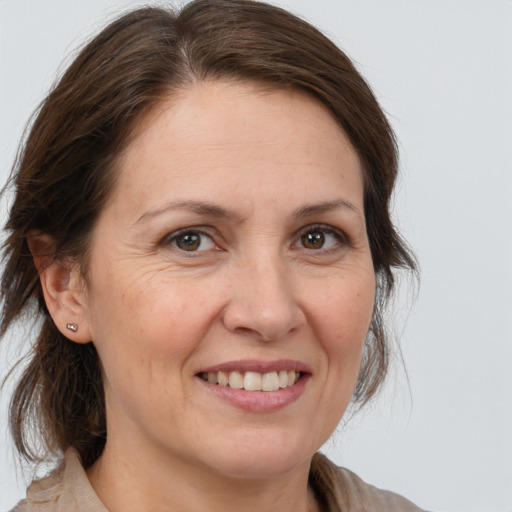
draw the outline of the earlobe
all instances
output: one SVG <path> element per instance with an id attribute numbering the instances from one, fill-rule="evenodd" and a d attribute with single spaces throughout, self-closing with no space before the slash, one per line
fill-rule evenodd
<path id="1" fill-rule="evenodd" d="M 78 343 L 88 343 L 91 339 L 87 323 L 85 292 L 83 281 L 80 275 L 78 265 L 74 263 L 61 261 L 55 258 L 54 251 L 54 239 L 46 234 L 33 232 L 26 238 L 36 267 L 38 271 L 42 289 L 47 308 L 55 324 L 61 333 L 68 338 Z"/>

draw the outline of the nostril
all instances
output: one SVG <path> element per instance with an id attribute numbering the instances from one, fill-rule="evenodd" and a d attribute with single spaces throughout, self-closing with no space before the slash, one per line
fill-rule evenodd
<path id="1" fill-rule="evenodd" d="M 300 306 L 292 286 L 287 285 L 285 277 L 271 278 L 272 270 L 265 274 L 259 273 L 258 283 L 251 280 L 239 280 L 237 286 L 233 291 L 233 295 L 222 312 L 222 322 L 228 331 L 244 336 L 256 337 L 264 341 L 276 341 L 297 331 L 305 322 L 305 315 Z"/>

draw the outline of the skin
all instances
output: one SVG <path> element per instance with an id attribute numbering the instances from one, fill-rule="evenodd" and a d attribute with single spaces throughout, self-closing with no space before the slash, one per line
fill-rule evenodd
<path id="1" fill-rule="evenodd" d="M 318 505 L 306 485 L 311 458 L 337 426 L 349 402 L 357 380 L 363 346 L 374 306 L 375 280 L 364 220 L 362 170 L 358 157 L 342 130 L 324 106 L 300 92 L 267 90 L 254 85 L 212 82 L 195 84 L 161 103 L 146 119 L 118 163 L 119 176 L 110 200 L 100 216 L 93 234 L 87 283 L 82 282 L 76 269 L 65 269 L 57 264 L 45 266 L 41 276 L 48 305 L 59 328 L 75 342 L 94 342 L 102 362 L 107 408 L 108 437 L 104 454 L 87 472 L 92 485 L 109 510 L 251 511 L 258 510 L 295 511 L 315 510 Z M 218 397 L 197 375 L 207 367 L 247 359 L 266 362 L 285 359 L 299 362 L 308 368 L 304 389 L 294 401 L 274 411 L 246 411 Z M 196 250 L 186 251 L 177 232 L 186 228 L 202 240 Z M 191 207 L 192 202 L 228 209 L 220 217 L 215 209 Z M 321 240 L 312 247 L 305 243 L 307 233 Z M 64 329 L 66 322 L 78 323 L 77 334 Z"/>

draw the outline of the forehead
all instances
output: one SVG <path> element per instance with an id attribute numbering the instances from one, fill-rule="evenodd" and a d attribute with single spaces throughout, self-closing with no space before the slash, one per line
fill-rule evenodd
<path id="1" fill-rule="evenodd" d="M 202 82 L 190 86 L 165 98 L 142 120 L 119 161 L 118 167 L 119 175 L 115 193 L 135 192 L 138 200 L 147 195 L 149 200 L 165 200 L 165 196 L 187 188 L 197 194 L 211 194 L 213 186 L 218 194 L 221 187 L 229 197 L 233 192 L 232 188 L 250 198 L 256 194 L 259 185 L 267 184 L 275 189 L 296 188 L 308 181 L 312 194 L 316 183 L 323 188 L 323 195 L 329 187 L 342 186 L 352 192 L 359 193 L 362 185 L 362 173 L 359 160 L 347 137 L 330 111 L 317 100 L 300 91 L 267 88 L 258 84 L 245 84 L 234 82 Z"/>

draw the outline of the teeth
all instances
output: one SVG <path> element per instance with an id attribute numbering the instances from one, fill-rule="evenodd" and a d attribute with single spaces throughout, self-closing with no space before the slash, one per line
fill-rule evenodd
<path id="1" fill-rule="evenodd" d="M 219 385 L 224 387 L 228 386 L 229 380 L 229 373 L 227 373 L 220 371 L 217 375 L 218 383 Z"/>
<path id="2" fill-rule="evenodd" d="M 254 391 L 260 391 L 262 388 L 262 377 L 260 373 L 254 372 L 246 372 L 244 376 L 244 384 L 243 386 L 245 390 Z"/>
<path id="3" fill-rule="evenodd" d="M 231 388 L 238 389 L 243 389 L 244 387 L 244 379 L 241 373 L 237 371 L 231 371 L 229 377 L 229 385 Z"/>
<path id="4" fill-rule="evenodd" d="M 279 377 L 277 372 L 273 372 L 269 373 L 265 373 L 262 377 L 262 381 L 261 386 L 262 391 L 274 391 L 279 389 Z"/>
<path id="5" fill-rule="evenodd" d="M 288 372 L 285 370 L 281 370 L 279 373 L 279 387 L 282 388 L 286 388 L 288 385 Z"/>
<path id="6" fill-rule="evenodd" d="M 249 391 L 262 391 L 267 392 L 276 391 L 294 385 L 299 379 L 302 373 L 291 370 L 280 370 L 279 372 L 275 371 L 262 374 L 257 372 L 248 371 L 244 373 L 239 371 L 225 372 L 221 371 L 200 374 L 202 378 L 210 383 L 225 387 L 229 386 L 234 389 L 243 389 Z"/>

